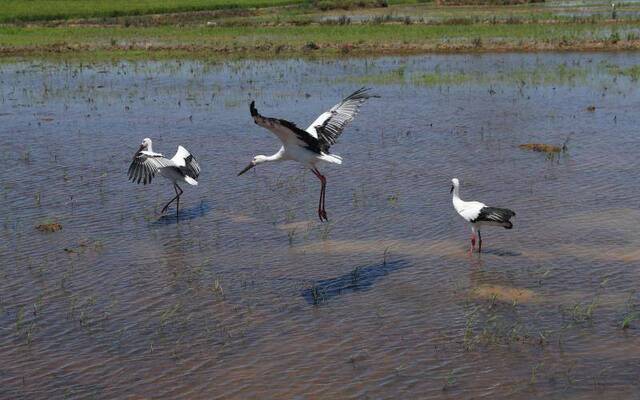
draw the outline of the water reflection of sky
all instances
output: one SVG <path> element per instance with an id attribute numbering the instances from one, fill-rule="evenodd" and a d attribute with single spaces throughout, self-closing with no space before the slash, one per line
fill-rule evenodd
<path id="1" fill-rule="evenodd" d="M 233 62 L 225 64 L 195 62 L 119 63 L 83 66 L 42 63 L 5 64 L 0 71 L 0 158 L 8 167 L 0 177 L 0 205 L 4 211 L 0 231 L 0 355 L 5 362 L 0 373 L 0 397 L 91 396 L 109 398 L 154 392 L 167 397 L 392 397 L 401 390 L 417 396 L 442 397 L 445 383 L 450 396 L 530 397 L 533 389 L 539 395 L 589 397 L 597 375 L 612 396 L 630 394 L 636 384 L 637 322 L 623 332 L 620 322 L 637 310 L 638 259 L 637 113 L 640 95 L 632 70 L 640 60 L 635 53 L 553 53 L 545 54 L 433 55 L 420 57 L 319 61 Z M 265 115 L 287 118 L 304 126 L 343 96 L 366 83 L 382 98 L 369 101 L 333 150 L 345 158 L 343 166 L 322 168 L 328 177 L 327 206 L 330 223 L 315 222 L 318 186 L 313 175 L 293 164 L 263 165 L 240 177 L 235 176 L 254 154 L 270 154 L 280 147 L 275 137 L 252 124 L 247 105 L 254 98 Z M 195 153 L 203 169 L 198 188 L 184 188 L 181 223 L 157 213 L 174 192 L 160 179 L 146 186 L 127 183 L 125 170 L 141 138 L 154 138 L 154 149 L 171 156 L 179 143 Z M 518 213 L 514 230 L 488 230 L 483 234 L 485 255 L 468 257 L 468 231 L 450 205 L 449 178 L 462 179 L 461 197 L 513 208 Z M 523 143 L 561 144 L 570 136 L 567 153 L 555 158 L 517 148 Z M 345 294 L 310 308 L 306 291 L 316 284 L 328 292 Z M 33 228 L 47 219 L 62 223 L 62 232 L 44 235 Z M 360 266 L 366 291 L 344 284 Z M 531 367 L 543 364 L 531 390 Z M 569 369 L 572 385 L 560 384 Z M 409 267 L 384 270 L 397 262 Z"/>

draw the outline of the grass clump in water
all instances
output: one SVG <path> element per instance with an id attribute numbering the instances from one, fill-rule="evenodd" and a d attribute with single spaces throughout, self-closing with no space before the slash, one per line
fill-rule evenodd
<path id="1" fill-rule="evenodd" d="M 51 220 L 48 220 L 36 226 L 36 229 L 42 232 L 47 233 L 51 233 L 59 231 L 62 229 L 62 225 L 59 223 L 55 221 Z"/>
<path id="2" fill-rule="evenodd" d="M 559 157 L 561 153 L 565 155 L 568 151 L 568 143 L 572 135 L 569 135 L 565 140 L 561 146 L 559 146 L 541 143 L 528 143 L 519 145 L 520 149 L 532 151 L 546 153 L 547 159 L 552 161 L 557 160 L 559 161 Z"/>
<path id="3" fill-rule="evenodd" d="M 309 289 L 313 300 L 313 305 L 318 305 L 325 301 L 326 297 L 325 294 L 324 289 L 318 286 L 315 285 Z"/>
<path id="4" fill-rule="evenodd" d="M 636 312 L 632 312 L 632 313 L 627 314 L 623 319 L 621 323 L 621 328 L 624 330 L 630 328 L 632 323 L 640 319 L 640 314 Z"/>
<path id="5" fill-rule="evenodd" d="M 540 143 L 528 143 L 519 145 L 519 148 L 533 151 L 537 152 L 552 153 L 560 153 L 562 150 L 562 148 L 558 146 Z"/>
<path id="6" fill-rule="evenodd" d="M 621 68 L 616 65 L 610 65 L 608 70 L 611 74 L 619 76 L 623 76 L 629 78 L 631 81 L 636 82 L 640 80 L 640 65 L 635 65 L 631 67 L 625 68 Z"/>
<path id="7" fill-rule="evenodd" d="M 431 73 L 427 73 L 414 76 L 412 80 L 414 84 L 419 85 L 432 86 L 436 86 L 459 85 L 468 82 L 472 80 L 471 76 L 465 73 L 446 73 L 442 74 L 440 73 L 435 72 Z"/>
<path id="8" fill-rule="evenodd" d="M 381 73 L 355 77 L 349 78 L 349 81 L 354 83 L 370 85 L 395 84 L 406 84 L 406 69 L 405 65 L 400 67 L 388 72 Z"/>
<path id="9" fill-rule="evenodd" d="M 594 298 L 591 302 L 585 304 L 577 303 L 572 307 L 562 309 L 563 313 L 568 316 L 576 323 L 588 322 L 592 322 L 594 313 L 598 305 L 598 299 Z"/>

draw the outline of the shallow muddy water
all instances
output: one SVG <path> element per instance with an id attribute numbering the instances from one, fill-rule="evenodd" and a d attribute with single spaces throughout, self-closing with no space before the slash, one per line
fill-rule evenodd
<path id="1" fill-rule="evenodd" d="M 397 398 L 400 393 L 409 398 L 634 398 L 640 388 L 640 237 L 638 134 L 640 53 L 434 56 L 361 60 L 205 63 L 201 62 L 150 62 L 89 65 L 27 62 L 1 65 L 0 159 L 5 167 L 0 177 L 0 398 Z M 253 98 L 262 114 L 290 119 L 303 126 L 362 84 L 370 86 L 382 97 L 368 101 L 332 150 L 344 158 L 344 165 L 323 167 L 328 178 L 327 199 L 328 223 L 317 223 L 318 179 L 296 164 L 261 165 L 241 177 L 235 176 L 255 154 L 271 154 L 279 148 L 277 138 L 253 124 L 247 106 Z M 156 151 L 172 155 L 179 143 L 193 151 L 203 168 L 198 188 L 185 188 L 179 224 L 172 212 L 160 217 L 159 210 L 174 192 L 161 178 L 146 186 L 128 183 L 125 171 L 142 138 L 152 137 Z M 485 229 L 483 236 L 486 253 L 468 255 L 469 229 L 453 210 L 449 190 L 452 176 L 462 179 L 461 196 L 516 210 L 515 229 Z M 518 148 L 522 143 L 564 144 L 569 151 L 551 156 Z M 61 231 L 46 234 L 35 227 L 48 221 L 62 224 Z"/>

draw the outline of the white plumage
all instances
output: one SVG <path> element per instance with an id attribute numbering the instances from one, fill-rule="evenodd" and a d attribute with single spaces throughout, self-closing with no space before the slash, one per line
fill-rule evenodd
<path id="1" fill-rule="evenodd" d="M 305 131 L 288 120 L 265 117 L 259 114 L 255 106 L 255 102 L 250 103 L 250 111 L 255 123 L 275 134 L 282 143 L 282 147 L 272 156 L 258 155 L 253 158 L 250 164 L 237 175 L 241 175 L 258 164 L 266 162 L 291 160 L 299 162 L 311 170 L 321 182 L 321 189 L 318 210 L 318 215 L 321 221 L 327 220 L 325 205 L 326 178 L 317 168 L 318 162 L 325 162 L 335 164 L 342 164 L 342 157 L 329 153 L 329 149 L 336 141 L 348 123 L 352 121 L 357 114 L 362 103 L 371 97 L 378 97 L 369 94 L 367 88 L 360 88 L 327 111 L 321 114 Z"/>
<path id="2" fill-rule="evenodd" d="M 478 252 L 481 252 L 482 246 L 482 239 L 480 230 L 482 226 L 501 226 L 510 230 L 513 226 L 509 219 L 516 215 L 511 209 L 492 207 L 487 206 L 483 203 L 476 201 L 463 201 L 459 196 L 459 180 L 453 177 L 451 191 L 453 194 L 452 201 L 455 209 L 461 217 L 471 224 L 472 235 L 470 252 L 475 248 L 476 232 L 478 236 Z"/>
<path id="3" fill-rule="evenodd" d="M 176 196 L 169 201 L 163 208 L 161 212 L 164 213 L 173 201 L 177 201 L 176 216 L 179 217 L 179 207 L 180 197 L 183 191 L 177 183 L 186 183 L 193 186 L 198 185 L 197 179 L 200 173 L 200 168 L 194 157 L 183 147 L 179 145 L 176 154 L 170 159 L 165 158 L 161 153 L 154 153 L 151 139 L 145 138 L 139 148 L 134 155 L 133 159 L 128 171 L 129 180 L 133 182 L 146 184 L 151 182 L 155 175 L 159 174 L 173 183 Z"/>

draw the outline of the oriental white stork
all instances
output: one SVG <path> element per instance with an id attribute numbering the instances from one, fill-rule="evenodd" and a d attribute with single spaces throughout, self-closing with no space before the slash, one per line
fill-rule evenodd
<path id="1" fill-rule="evenodd" d="M 258 155 L 253 158 L 250 164 L 237 175 L 241 175 L 257 165 L 266 162 L 282 161 L 289 160 L 296 161 L 310 169 L 321 182 L 321 188 L 318 206 L 318 216 L 321 221 L 327 220 L 327 214 L 325 208 L 326 177 L 320 173 L 317 167 L 318 163 L 323 162 L 335 164 L 342 164 L 342 158 L 334 154 L 329 154 L 329 149 L 336 141 L 348 123 L 352 121 L 357 114 L 361 105 L 368 99 L 372 97 L 379 97 L 370 94 L 368 88 L 360 88 L 327 111 L 323 113 L 305 130 L 298 127 L 293 123 L 286 120 L 266 117 L 259 114 L 254 101 L 250 105 L 250 111 L 255 123 L 275 134 L 282 143 L 281 148 L 272 156 Z"/>
<path id="2" fill-rule="evenodd" d="M 481 232 L 480 231 L 482 226 L 501 226 L 507 229 L 512 229 L 513 225 L 509 220 L 516 215 L 514 211 L 505 208 L 489 207 L 483 203 L 475 201 L 463 201 L 459 196 L 459 180 L 453 177 L 452 182 L 451 193 L 453 193 L 453 205 L 458 214 L 470 224 L 472 232 L 470 253 L 475 247 L 476 237 L 476 231 L 478 236 L 478 252 L 481 252 L 482 244 Z"/>
<path id="3" fill-rule="evenodd" d="M 197 179 L 200 173 L 200 168 L 193 155 L 183 147 L 179 145 L 175 155 L 171 159 L 165 158 L 162 154 L 153 152 L 151 139 L 145 138 L 134 156 L 128 171 L 129 180 L 133 182 L 146 184 L 151 182 L 157 172 L 172 183 L 176 194 L 163 208 L 161 212 L 164 213 L 173 201 L 177 201 L 176 212 L 176 217 L 179 218 L 179 205 L 180 197 L 183 191 L 177 183 L 186 183 L 194 186 L 198 185 Z"/>

